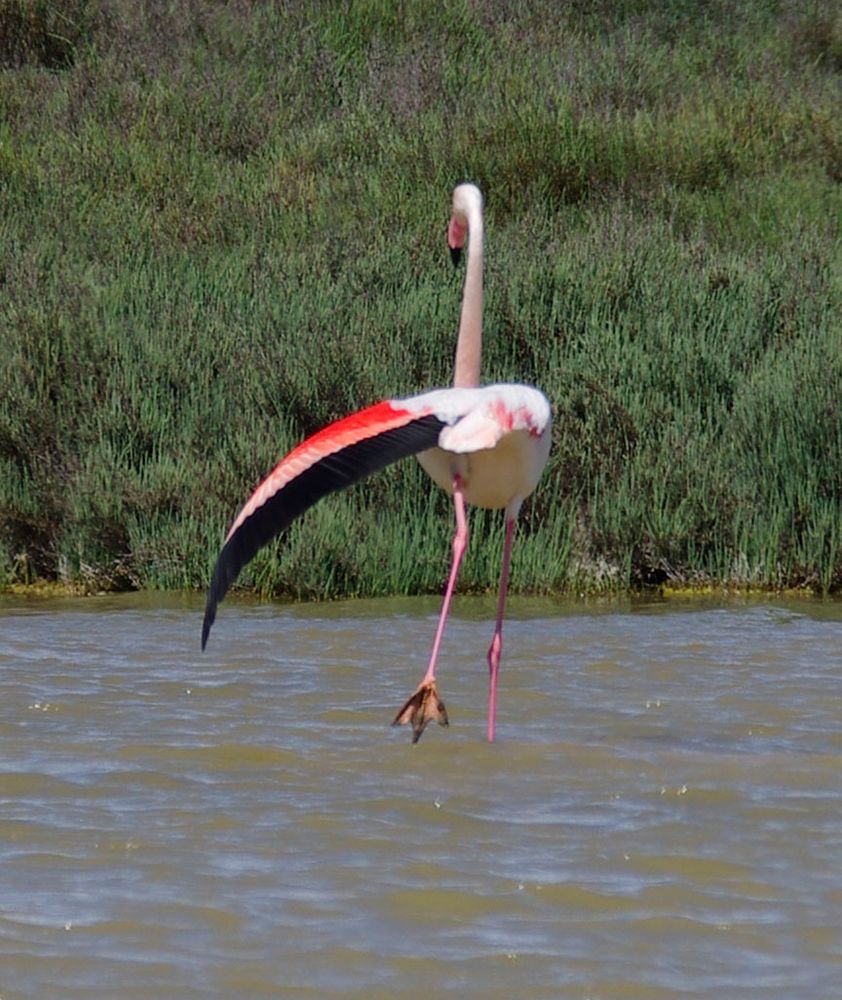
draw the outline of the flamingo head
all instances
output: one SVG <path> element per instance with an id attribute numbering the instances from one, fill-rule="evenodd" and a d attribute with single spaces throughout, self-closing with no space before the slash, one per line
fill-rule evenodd
<path id="1" fill-rule="evenodd" d="M 482 216 L 483 200 L 480 190 L 473 183 L 462 183 L 455 188 L 453 194 L 451 215 L 448 230 L 448 244 L 454 265 L 458 264 L 470 228 L 476 227 L 481 221 Z"/>

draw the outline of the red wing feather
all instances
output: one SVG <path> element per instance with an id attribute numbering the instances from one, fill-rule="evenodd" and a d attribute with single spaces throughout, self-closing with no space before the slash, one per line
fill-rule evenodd
<path id="1" fill-rule="evenodd" d="M 436 445 L 444 422 L 430 412 L 412 412 L 397 408 L 388 402 L 382 402 L 334 422 L 297 446 L 267 475 L 241 509 L 229 532 L 215 566 L 209 588 L 202 631 L 202 644 L 204 648 L 220 602 L 244 565 L 297 517 L 325 495 L 353 484 L 393 462 Z"/>

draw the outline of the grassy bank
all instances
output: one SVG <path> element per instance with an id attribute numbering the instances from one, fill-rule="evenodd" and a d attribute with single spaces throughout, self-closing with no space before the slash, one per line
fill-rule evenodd
<path id="1" fill-rule="evenodd" d="M 257 481 L 300 436 L 364 403 L 449 383 L 461 285 L 446 256 L 443 236 L 452 184 L 473 178 L 487 193 L 486 378 L 541 385 L 556 409 L 554 448 L 543 485 L 525 509 L 512 584 L 536 591 L 621 589 L 669 582 L 838 591 L 842 586 L 842 18 L 835 2 L 585 3 L 420 2 L 131 4 L 126 0 L 0 0 L 0 538 L 0 583 L 47 577 L 101 587 L 202 588 L 234 510 Z M 438 591 L 449 555 L 450 511 L 411 461 L 319 506 L 252 564 L 242 581 L 267 593 L 309 597 Z M 462 587 L 481 589 L 496 583 L 501 545 L 498 516 L 474 512 Z"/>

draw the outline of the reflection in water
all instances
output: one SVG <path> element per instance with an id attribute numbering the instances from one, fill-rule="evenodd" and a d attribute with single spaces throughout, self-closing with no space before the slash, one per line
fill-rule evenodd
<path id="1" fill-rule="evenodd" d="M 18 998 L 379 997 L 665 998 L 708 997 L 826 1000 L 842 993 L 842 739 L 839 686 L 842 606 L 833 602 L 562 605 L 514 600 L 507 629 L 496 745 L 484 743 L 489 602 L 461 600 L 444 642 L 440 680 L 452 727 L 428 731 L 418 747 L 388 722 L 423 670 L 437 602 L 414 600 L 292 607 L 227 604 L 210 652 L 198 653 L 201 600 L 134 598 L 0 603 L 0 995 Z"/>

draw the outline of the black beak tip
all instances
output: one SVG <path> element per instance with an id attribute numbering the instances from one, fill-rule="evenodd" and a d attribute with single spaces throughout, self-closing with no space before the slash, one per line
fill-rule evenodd
<path id="1" fill-rule="evenodd" d="M 453 266 L 456 267 L 459 265 L 461 259 L 462 249 L 458 247 L 450 247 L 450 253 Z"/>

